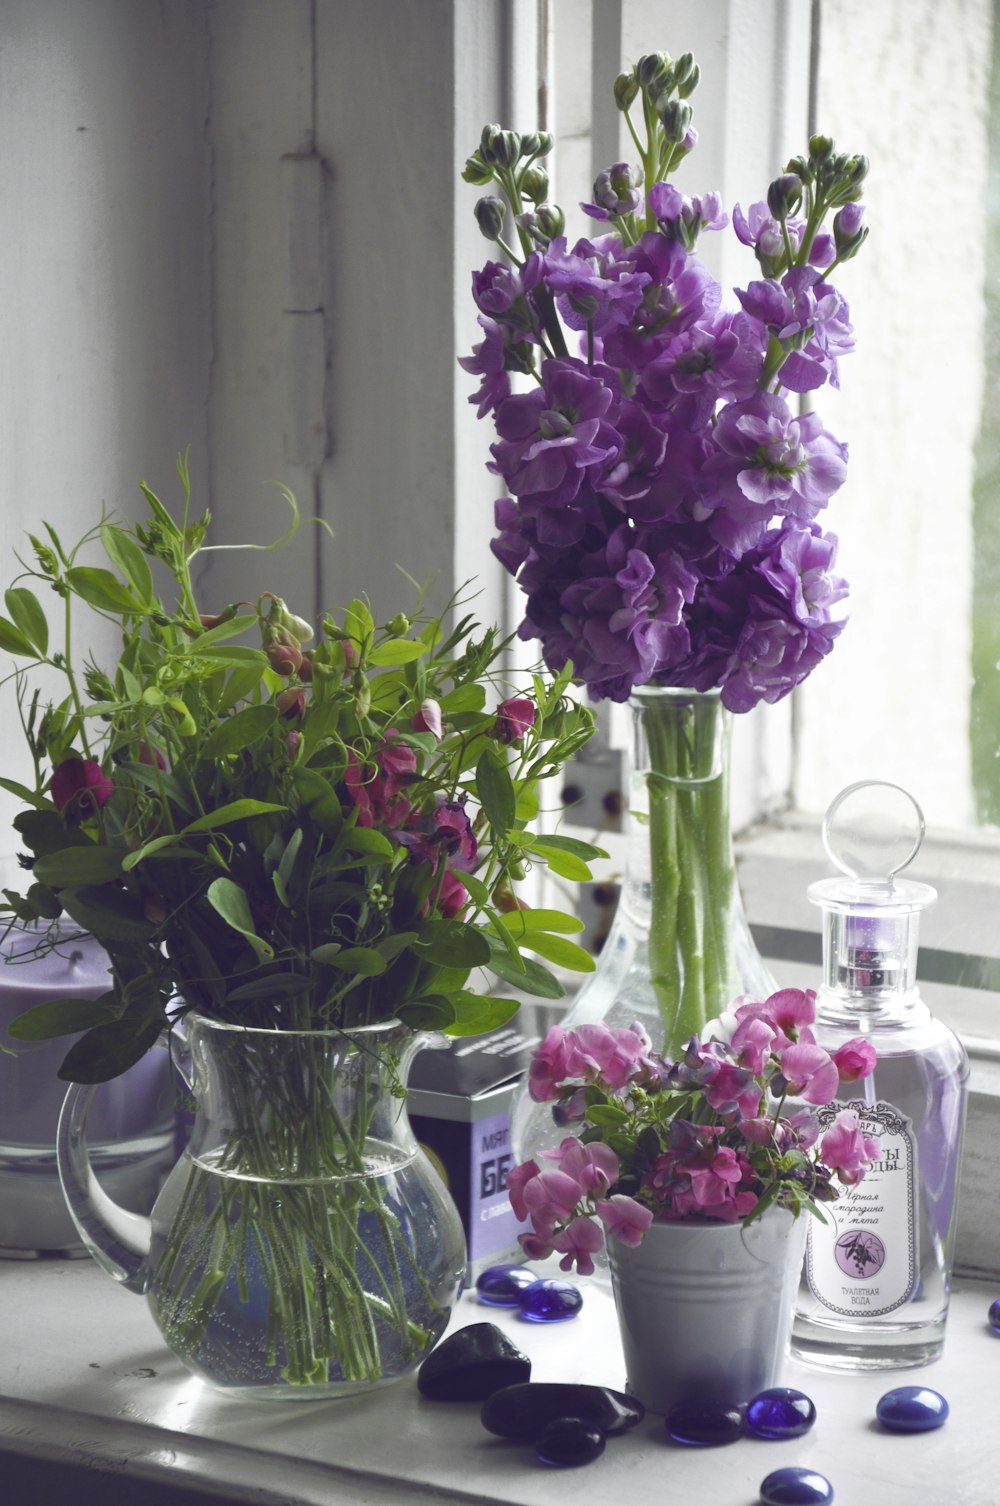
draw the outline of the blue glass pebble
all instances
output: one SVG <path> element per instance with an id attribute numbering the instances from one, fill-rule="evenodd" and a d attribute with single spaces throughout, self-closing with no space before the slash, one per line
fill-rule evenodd
<path id="1" fill-rule="evenodd" d="M 746 1431 L 744 1410 L 741 1406 L 725 1402 L 706 1400 L 682 1400 L 673 1404 L 666 1413 L 665 1423 L 668 1435 L 675 1443 L 692 1447 L 708 1447 L 725 1445 L 737 1441 Z"/>
<path id="2" fill-rule="evenodd" d="M 801 1436 L 811 1428 L 816 1418 L 816 1406 L 805 1393 L 791 1388 L 778 1387 L 762 1391 L 748 1403 L 746 1411 L 747 1429 L 753 1436 L 768 1440 L 792 1439 Z"/>
<path id="3" fill-rule="evenodd" d="M 912 1433 L 932 1430 L 943 1425 L 949 1414 L 949 1404 L 941 1394 L 927 1387 L 914 1385 L 899 1387 L 884 1394 L 876 1406 L 876 1416 L 883 1427 L 892 1432 Z"/>
<path id="4" fill-rule="evenodd" d="M 523 1266 L 508 1264 L 500 1264 L 486 1268 L 479 1276 L 476 1283 L 477 1294 L 480 1302 L 486 1305 L 501 1307 L 516 1307 L 522 1290 L 538 1280 L 536 1273 Z"/>
<path id="5" fill-rule="evenodd" d="M 759 1489 L 760 1506 L 826 1506 L 834 1500 L 834 1492 L 830 1483 L 824 1476 L 808 1468 L 789 1466 L 774 1471 L 763 1480 Z"/>
<path id="6" fill-rule="evenodd" d="M 605 1436 L 601 1429 L 582 1419 L 574 1417 L 566 1417 L 551 1420 L 544 1428 L 536 1440 L 536 1454 L 541 1463 L 557 1467 L 570 1467 L 588 1464 L 601 1455 L 605 1448 Z"/>
<path id="7" fill-rule="evenodd" d="M 529 1321 L 543 1323 L 566 1321 L 575 1317 L 583 1306 L 583 1296 L 573 1283 L 556 1279 L 533 1280 L 518 1293 L 518 1306 L 521 1317 Z"/>
<path id="8" fill-rule="evenodd" d="M 1000 1297 L 992 1303 L 989 1309 L 988 1316 L 989 1323 L 995 1332 L 1000 1333 Z"/>

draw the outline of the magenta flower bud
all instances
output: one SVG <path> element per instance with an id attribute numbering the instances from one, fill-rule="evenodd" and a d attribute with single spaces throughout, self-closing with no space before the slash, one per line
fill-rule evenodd
<path id="1" fill-rule="evenodd" d="M 301 732 L 294 730 L 288 733 L 286 739 L 286 744 L 289 760 L 294 761 L 296 757 L 302 741 Z"/>
<path id="2" fill-rule="evenodd" d="M 867 1077 L 874 1071 L 877 1060 L 875 1049 L 870 1043 L 862 1038 L 853 1038 L 845 1043 L 832 1054 L 832 1059 L 838 1070 L 841 1082 L 847 1083 L 857 1081 Z"/>
<path id="3" fill-rule="evenodd" d="M 66 759 L 55 768 L 50 785 L 50 795 L 60 812 L 76 801 L 82 810 L 93 813 L 105 805 L 114 792 L 114 786 L 103 772 L 98 762 L 73 756 Z"/>
<path id="4" fill-rule="evenodd" d="M 418 711 L 412 719 L 411 726 L 413 730 L 430 732 L 439 742 L 443 737 L 443 728 L 441 707 L 436 700 L 428 698 L 422 702 Z"/>
<path id="5" fill-rule="evenodd" d="M 490 734 L 504 744 L 513 744 L 521 741 L 528 730 L 534 725 L 536 710 L 534 703 L 526 698 L 514 697 L 504 701 L 497 707 L 497 717 Z"/>

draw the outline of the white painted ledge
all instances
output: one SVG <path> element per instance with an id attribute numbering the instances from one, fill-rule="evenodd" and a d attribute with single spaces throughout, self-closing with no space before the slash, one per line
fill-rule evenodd
<path id="1" fill-rule="evenodd" d="M 931 1367 L 871 1375 L 833 1375 L 788 1361 L 784 1380 L 812 1395 L 819 1413 L 815 1428 L 802 1439 L 773 1444 L 747 1439 L 723 1449 L 687 1450 L 671 1446 L 655 1416 L 624 1437 L 611 1439 L 602 1459 L 561 1479 L 535 1463 L 530 1449 L 495 1439 L 481 1428 L 476 1405 L 426 1403 L 411 1376 L 378 1395 L 324 1404 L 243 1404 L 211 1394 L 163 1349 L 144 1302 L 115 1287 L 90 1261 L 0 1265 L 0 1477 L 5 1504 L 44 1500 L 47 1506 L 77 1506 L 85 1498 L 110 1506 L 246 1506 L 328 1506 L 334 1501 L 360 1506 L 423 1506 L 430 1502 L 483 1503 L 487 1506 L 550 1506 L 554 1491 L 570 1490 L 576 1506 L 604 1506 L 624 1489 L 629 1500 L 711 1502 L 713 1506 L 751 1506 L 761 1480 L 776 1467 L 798 1464 L 821 1471 L 833 1483 L 837 1501 L 912 1506 L 918 1501 L 947 1501 L 949 1506 L 1000 1506 L 1000 1450 L 994 1421 L 1000 1340 L 987 1326 L 986 1311 L 997 1290 L 983 1283 L 962 1281 L 955 1292 L 945 1355 Z M 585 1306 L 578 1320 L 540 1328 L 463 1297 L 452 1325 L 491 1320 L 508 1330 L 533 1359 L 535 1380 L 590 1381 L 621 1387 L 623 1371 L 612 1302 L 604 1292 L 584 1280 Z M 873 1420 L 876 1401 L 890 1386 L 924 1382 L 948 1397 L 952 1415 L 942 1430 L 908 1437 L 885 1434 Z"/>

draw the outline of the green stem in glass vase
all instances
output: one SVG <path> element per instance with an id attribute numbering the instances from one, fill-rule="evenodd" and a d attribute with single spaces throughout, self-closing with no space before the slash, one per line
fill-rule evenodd
<path id="1" fill-rule="evenodd" d="M 722 740 L 726 713 L 717 698 L 662 692 L 644 696 L 642 717 L 648 762 L 646 771 L 650 865 L 650 918 L 649 951 L 651 982 L 665 1029 L 664 1054 L 675 1057 L 694 1034 L 701 1035 L 706 1023 L 728 1005 L 732 973 L 729 915 L 734 882 L 729 831 L 728 791 Z"/>

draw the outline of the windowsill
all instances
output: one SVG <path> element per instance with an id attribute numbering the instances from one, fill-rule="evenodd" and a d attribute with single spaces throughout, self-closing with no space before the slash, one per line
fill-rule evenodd
<path id="1" fill-rule="evenodd" d="M 86 1494 L 108 1506 L 203 1506 L 255 1502 L 260 1506 L 326 1506 L 334 1499 L 375 1506 L 416 1506 L 427 1501 L 548 1506 L 553 1475 L 535 1463 L 530 1449 L 494 1439 L 481 1428 L 476 1405 L 433 1404 L 420 1399 L 412 1376 L 370 1397 L 301 1405 L 249 1404 L 218 1397 L 189 1376 L 162 1346 L 145 1304 L 115 1286 L 91 1261 L 53 1262 L 0 1264 L 0 1309 L 5 1337 L 0 1357 L 0 1463 L 6 1500 L 46 1500 L 48 1506 L 75 1506 Z M 679 1449 L 666 1443 L 660 1419 L 650 1416 L 631 1434 L 609 1440 L 606 1455 L 572 1479 L 578 1506 L 602 1506 L 627 1473 L 631 1497 L 659 1500 L 667 1471 L 671 1499 L 746 1506 L 764 1475 L 783 1465 L 805 1465 L 828 1476 L 840 1501 L 877 1499 L 881 1506 L 912 1506 L 917 1477 L 922 1498 L 948 1501 L 950 1506 L 984 1506 L 995 1498 L 995 1447 L 989 1415 L 999 1341 L 986 1324 L 986 1308 L 996 1292 L 983 1283 L 956 1283 L 945 1353 L 937 1364 L 910 1371 L 833 1374 L 788 1361 L 783 1381 L 812 1395 L 820 1417 L 805 1438 L 777 1444 L 746 1439 L 723 1451 Z M 623 1370 L 611 1298 L 584 1279 L 585 1309 L 575 1322 L 542 1329 L 463 1297 L 451 1325 L 495 1321 L 533 1358 L 533 1380 L 587 1381 L 622 1387 Z M 891 1386 L 924 1383 L 948 1397 L 952 1416 L 941 1431 L 906 1437 L 887 1435 L 874 1423 L 874 1403 Z"/>

